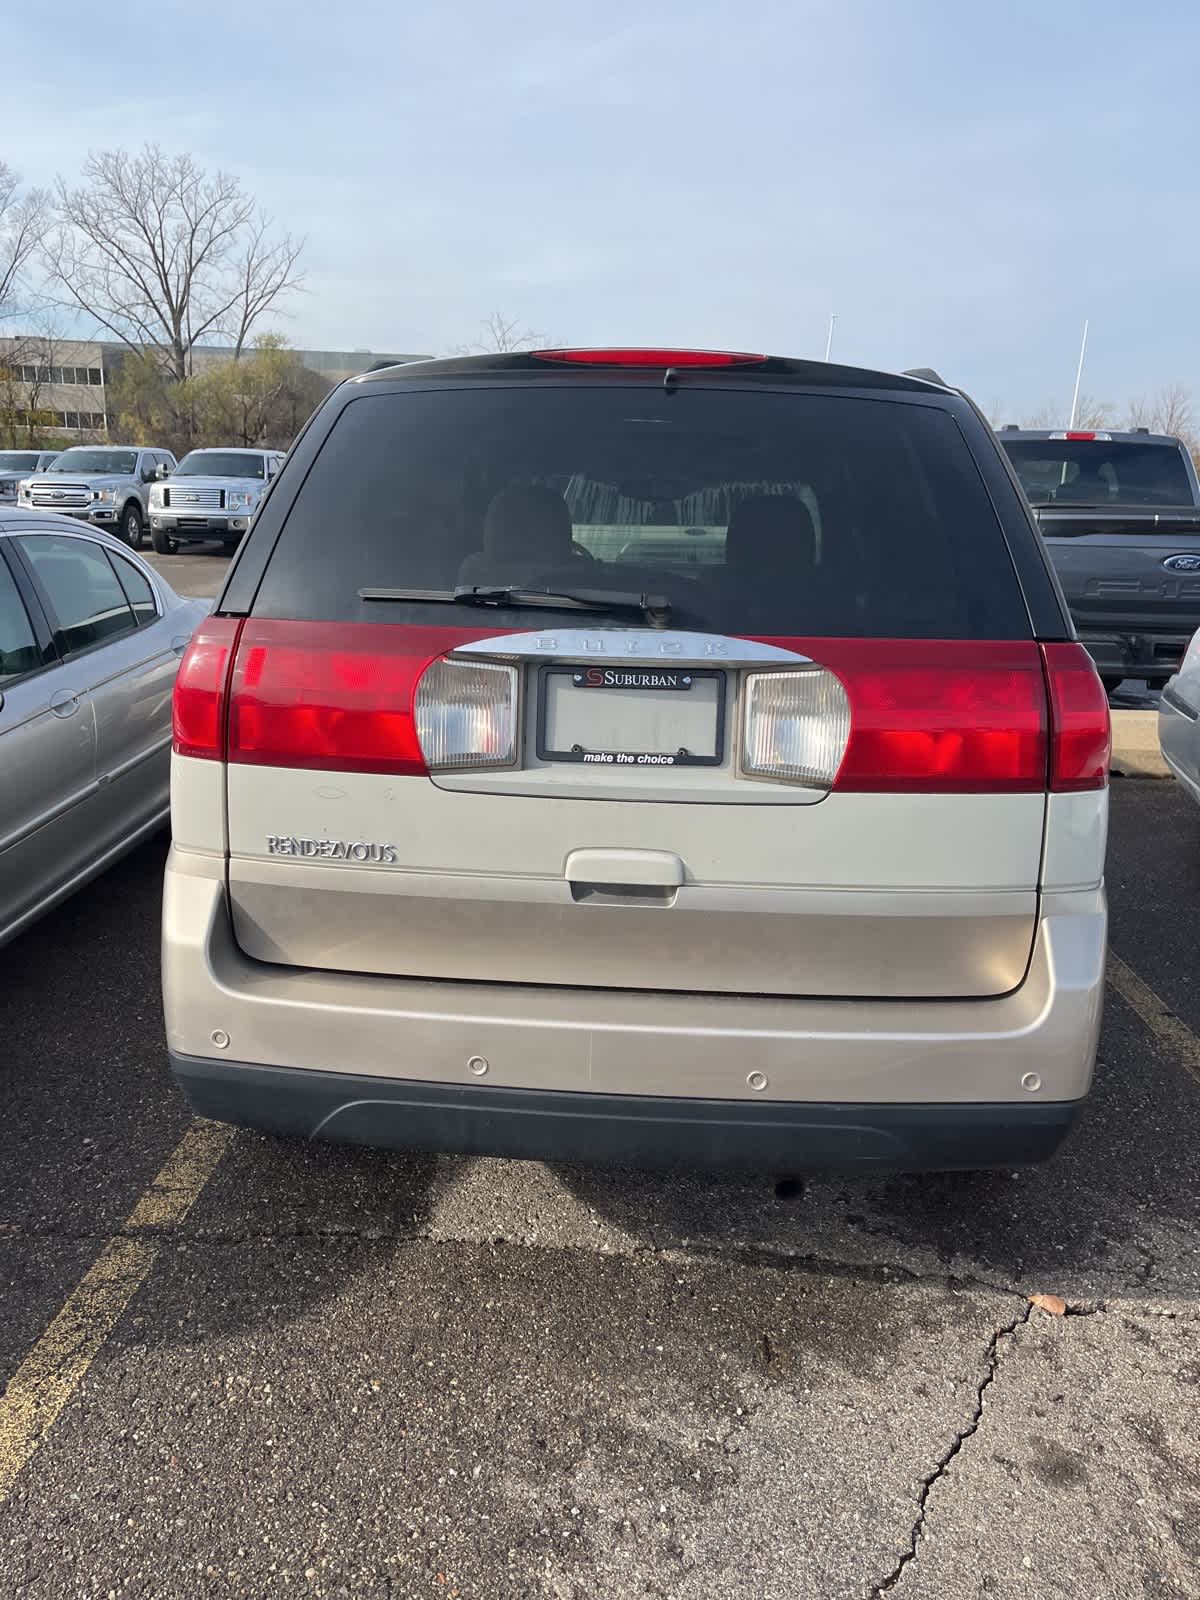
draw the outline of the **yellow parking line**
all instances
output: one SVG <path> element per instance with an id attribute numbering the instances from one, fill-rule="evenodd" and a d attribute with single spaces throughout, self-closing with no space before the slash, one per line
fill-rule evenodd
<path id="1" fill-rule="evenodd" d="M 1113 988 L 1162 1042 L 1177 1055 L 1186 1069 L 1200 1079 L 1200 1039 L 1133 970 L 1110 949 L 1108 954 L 1107 977 Z"/>
<path id="2" fill-rule="evenodd" d="M 199 1120 L 192 1124 L 130 1213 L 122 1230 L 109 1240 L 96 1260 L 21 1364 L 0 1397 L 0 1506 L 7 1500 L 22 1469 L 33 1456 L 85 1376 L 91 1364 L 153 1266 L 162 1243 L 153 1234 L 181 1223 L 210 1179 L 233 1136 L 231 1127 Z"/>

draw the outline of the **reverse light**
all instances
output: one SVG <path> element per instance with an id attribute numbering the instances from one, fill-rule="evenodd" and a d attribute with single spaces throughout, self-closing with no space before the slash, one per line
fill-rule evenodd
<path id="1" fill-rule="evenodd" d="M 538 359 L 569 364 L 604 366 L 668 368 L 715 368 L 759 364 L 767 359 L 765 355 L 738 352 L 653 348 L 580 348 L 575 349 L 538 350 L 531 353 Z"/>
<path id="2" fill-rule="evenodd" d="M 414 703 L 417 738 L 429 771 L 511 766 L 515 761 L 518 693 L 517 669 L 509 665 L 467 662 L 443 658 L 432 663 L 418 682 Z"/>
<path id="3" fill-rule="evenodd" d="M 741 764 L 745 776 L 773 778 L 828 790 L 833 783 L 844 756 L 850 733 L 850 704 L 843 685 L 831 672 L 816 670 L 752 673 L 746 678 Z"/>

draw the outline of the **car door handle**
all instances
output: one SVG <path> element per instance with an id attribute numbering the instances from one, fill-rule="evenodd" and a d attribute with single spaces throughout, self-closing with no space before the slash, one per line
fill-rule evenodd
<path id="1" fill-rule="evenodd" d="M 185 651 L 190 640 L 191 635 L 176 635 L 171 642 L 173 652 L 178 656 L 182 656 Z"/>
<path id="2" fill-rule="evenodd" d="M 673 853 L 650 850 L 613 848 L 609 849 L 579 849 L 571 851 L 566 860 L 564 874 L 574 901 L 598 904 L 653 904 L 672 905 L 686 878 L 684 862 Z"/>
<path id="3" fill-rule="evenodd" d="M 60 718 L 65 718 L 74 714 L 78 709 L 80 698 L 79 692 L 64 689 L 55 692 L 50 698 L 49 705 L 53 713 Z"/>

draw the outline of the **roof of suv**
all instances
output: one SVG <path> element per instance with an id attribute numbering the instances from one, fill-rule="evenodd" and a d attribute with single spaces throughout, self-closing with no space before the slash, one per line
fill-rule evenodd
<path id="1" fill-rule="evenodd" d="M 781 377 L 818 387 L 899 390 L 918 393 L 951 392 L 948 385 L 910 373 L 894 373 L 836 365 L 817 360 L 761 355 L 739 355 L 730 363 L 726 352 L 667 351 L 641 352 L 628 348 L 620 350 L 538 351 L 491 353 L 406 363 L 376 369 L 347 380 L 348 387 L 445 377 L 508 375 L 562 377 L 568 371 L 578 376 L 620 373 L 623 379 L 642 379 L 661 383 L 664 372 L 672 371 L 677 379 L 685 374 L 699 379 L 750 380 Z M 628 356 L 662 355 L 661 362 L 620 359 Z M 695 355 L 712 354 L 712 366 L 695 361 Z M 680 358 L 679 366 L 673 366 L 672 357 Z"/>

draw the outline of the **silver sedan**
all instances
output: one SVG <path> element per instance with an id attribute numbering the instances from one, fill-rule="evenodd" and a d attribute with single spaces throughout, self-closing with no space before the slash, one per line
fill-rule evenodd
<path id="1" fill-rule="evenodd" d="M 211 602 L 181 598 L 146 563 L 114 538 L 49 512 L 0 512 L 0 945 L 167 821 L 173 685 L 180 655 Z"/>
<path id="2" fill-rule="evenodd" d="M 1196 800 L 1200 803 L 1200 629 L 1191 640 L 1178 672 L 1169 680 L 1161 695 L 1159 714 L 1159 737 L 1163 757 L 1175 775 Z"/>

